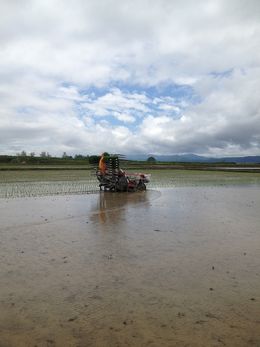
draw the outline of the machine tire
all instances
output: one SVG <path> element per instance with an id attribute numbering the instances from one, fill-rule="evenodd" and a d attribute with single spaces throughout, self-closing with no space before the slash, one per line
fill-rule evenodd
<path id="1" fill-rule="evenodd" d="M 142 191 L 146 190 L 146 186 L 144 182 L 140 180 L 137 186 L 137 190 Z"/>
<path id="2" fill-rule="evenodd" d="M 128 184 L 127 179 L 126 177 L 122 176 L 120 177 L 119 177 L 117 182 L 116 183 L 116 191 L 122 192 L 127 191 Z"/>

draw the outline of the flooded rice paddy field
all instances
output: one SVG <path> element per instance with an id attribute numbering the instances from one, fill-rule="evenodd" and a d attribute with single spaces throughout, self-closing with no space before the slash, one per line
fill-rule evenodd
<path id="1" fill-rule="evenodd" d="M 13 171 L 0 171 L 0 198 L 38 196 L 63 194 L 83 194 L 89 192 L 94 192 L 98 190 L 97 180 L 92 170 L 15 170 Z M 168 188 L 182 186 L 202 186 L 241 185 L 247 184 L 254 185 L 260 185 L 260 173 L 236 172 L 210 171 L 188 170 L 151 170 L 151 181 L 148 188 Z"/>
<path id="2" fill-rule="evenodd" d="M 12 193 L 12 200 L 3 194 L 0 200 L 0 260 L 0 347 L 57 347 L 172 346 L 206 347 L 211 346 L 260 346 L 260 186 L 257 175 L 235 174 L 236 179 L 231 179 L 230 173 L 210 173 L 193 174 L 189 172 L 181 177 L 180 170 L 173 173 L 152 173 L 153 182 L 147 192 L 127 193 L 102 193 L 74 195 L 64 190 L 65 195 L 19 197 Z M 74 184 L 78 190 L 80 182 L 70 178 L 55 181 L 47 175 L 49 184 Z M 5 184 L 15 184 L 10 175 Z M 44 189 L 42 194 L 55 194 Z"/>

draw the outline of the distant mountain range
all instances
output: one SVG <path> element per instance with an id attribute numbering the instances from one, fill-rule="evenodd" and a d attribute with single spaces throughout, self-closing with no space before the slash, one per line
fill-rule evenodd
<path id="1" fill-rule="evenodd" d="M 220 162 L 231 163 L 260 163 L 260 156 L 256 156 L 236 157 L 227 157 L 219 158 L 200 156 L 194 154 L 172 155 L 162 155 L 144 154 L 140 154 L 138 155 L 126 155 L 126 159 L 133 160 L 138 160 L 143 161 L 152 156 L 153 157 L 158 161 L 167 162 L 191 162 L 212 163 Z"/>

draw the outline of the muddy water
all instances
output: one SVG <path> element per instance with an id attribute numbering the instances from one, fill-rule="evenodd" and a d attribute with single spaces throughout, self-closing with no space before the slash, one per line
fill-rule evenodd
<path id="1" fill-rule="evenodd" d="M 186 187 L 127 194 L 106 193 L 75 196 L 64 196 L 5 200 L 0 198 L 0 257 L 1 261 L 0 294 L 0 347 L 87 346 L 199 346 L 260 346 L 260 187 L 235 187 Z"/>

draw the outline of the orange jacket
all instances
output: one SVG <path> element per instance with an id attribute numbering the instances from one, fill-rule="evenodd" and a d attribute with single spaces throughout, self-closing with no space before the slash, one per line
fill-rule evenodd
<path id="1" fill-rule="evenodd" d="M 105 157 L 102 155 L 99 161 L 99 169 L 101 172 L 101 173 L 105 174 L 106 168 Z"/>

